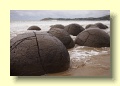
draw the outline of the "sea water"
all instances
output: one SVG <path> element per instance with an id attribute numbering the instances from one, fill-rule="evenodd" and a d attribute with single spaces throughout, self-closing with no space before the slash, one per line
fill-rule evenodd
<path id="1" fill-rule="evenodd" d="M 82 25 L 85 29 L 86 25 L 91 24 L 97 23 L 99 22 L 104 24 L 108 26 L 108 28 L 104 30 L 104 31 L 110 35 L 110 21 L 11 21 L 10 24 L 10 38 L 12 38 L 18 35 L 19 34 L 27 32 L 30 32 L 27 29 L 31 26 L 35 25 L 41 28 L 40 32 L 44 31 L 48 31 L 49 30 L 51 25 L 60 24 L 65 25 L 65 26 L 69 24 L 76 23 Z M 89 61 L 91 57 L 96 56 L 96 58 L 103 55 L 109 55 L 110 57 L 110 47 L 106 47 L 98 48 L 83 46 L 79 46 L 76 44 L 74 48 L 70 49 L 68 49 L 68 50 L 70 57 L 70 69 L 76 69 L 83 65 L 88 64 L 88 60 Z M 74 39 L 72 40 L 75 40 L 76 36 L 72 36 L 72 35 L 70 36 Z M 70 70 L 69 73 L 71 73 Z"/>
<path id="2" fill-rule="evenodd" d="M 39 26 L 42 30 L 40 31 L 48 31 L 49 30 L 51 25 L 58 24 L 67 25 L 72 23 L 76 23 L 82 25 L 84 27 L 89 24 L 92 24 L 100 22 L 108 26 L 109 28 L 105 30 L 109 35 L 110 33 L 110 21 L 11 21 L 10 24 L 10 38 L 12 38 L 18 35 L 19 34 L 26 32 L 28 32 L 28 30 L 27 30 L 30 26 L 34 25 Z"/>

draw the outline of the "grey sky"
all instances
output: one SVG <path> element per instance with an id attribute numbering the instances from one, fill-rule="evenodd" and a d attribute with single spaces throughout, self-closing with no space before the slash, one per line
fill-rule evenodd
<path id="1" fill-rule="evenodd" d="M 39 20 L 45 18 L 51 17 L 52 18 L 79 18 L 94 17 L 100 17 L 105 15 L 109 15 L 110 13 L 110 11 L 108 10 L 11 10 L 10 12 L 10 16 L 11 20 Z"/>

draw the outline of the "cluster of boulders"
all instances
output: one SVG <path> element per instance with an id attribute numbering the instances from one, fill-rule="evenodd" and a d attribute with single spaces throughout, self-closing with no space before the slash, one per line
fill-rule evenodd
<path id="1" fill-rule="evenodd" d="M 101 23 L 96 23 L 94 24 L 88 24 L 85 28 L 85 29 L 94 28 L 104 29 L 108 28 L 108 26 Z"/>
<path id="2" fill-rule="evenodd" d="M 64 71 L 68 69 L 70 65 L 70 57 L 67 49 L 73 48 L 75 45 L 76 44 L 80 45 L 80 46 L 99 47 L 110 47 L 110 38 L 108 34 L 104 31 L 100 29 L 101 25 L 101 24 L 92 25 L 85 26 L 88 28 L 93 28 L 91 29 L 84 29 L 81 25 L 77 24 L 73 23 L 75 24 L 70 24 L 66 26 L 64 26 L 60 24 L 53 25 L 51 26 L 50 27 L 49 31 L 45 32 L 37 31 L 21 34 L 11 39 L 10 44 L 10 75 L 13 76 L 36 76 L 43 75 L 49 73 L 53 73 L 60 72 Z M 29 30 L 41 30 L 41 28 L 37 26 L 32 26 L 27 29 Z M 74 42 L 70 35 L 76 36 L 76 38 Z M 95 29 L 95 28 L 99 28 L 99 29 Z M 100 27 L 98 27 L 99 25 Z"/>

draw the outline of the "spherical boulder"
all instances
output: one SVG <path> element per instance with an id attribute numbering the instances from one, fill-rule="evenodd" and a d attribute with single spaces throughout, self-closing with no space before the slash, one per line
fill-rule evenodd
<path id="1" fill-rule="evenodd" d="M 85 30 L 78 35 L 77 36 L 75 40 L 75 43 L 81 46 L 97 47 L 110 47 L 110 36 L 104 31 L 100 29 L 89 29 Z"/>
<path id="2" fill-rule="evenodd" d="M 101 29 L 105 29 L 109 27 L 101 23 L 96 23 L 95 25 Z"/>
<path id="3" fill-rule="evenodd" d="M 70 24 L 66 26 L 65 27 L 64 29 L 70 34 L 74 36 L 76 36 L 85 29 L 80 25 L 78 24 Z"/>
<path id="4" fill-rule="evenodd" d="M 31 26 L 26 30 L 41 30 L 41 28 L 37 26 Z"/>
<path id="5" fill-rule="evenodd" d="M 57 28 L 64 29 L 64 25 L 60 24 L 55 24 L 57 25 L 52 25 L 49 27 L 53 28 Z"/>
<path id="6" fill-rule="evenodd" d="M 54 73 L 64 71 L 68 69 L 70 64 L 70 59 L 69 54 L 67 50 L 63 44 L 62 42 L 52 35 L 48 33 L 44 32 L 28 32 L 30 33 L 25 33 L 17 36 L 12 39 L 11 38 L 10 47 L 10 75 L 13 76 L 38 76 L 49 73 Z"/>
<path id="7" fill-rule="evenodd" d="M 75 45 L 73 40 L 70 36 L 68 32 L 63 29 L 55 28 L 53 28 L 48 31 L 48 32 L 57 38 L 64 44 L 67 49 L 73 48 Z"/>

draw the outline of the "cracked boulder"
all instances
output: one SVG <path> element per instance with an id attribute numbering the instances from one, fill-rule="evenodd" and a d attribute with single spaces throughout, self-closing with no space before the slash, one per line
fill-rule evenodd
<path id="1" fill-rule="evenodd" d="M 75 43 L 81 46 L 97 47 L 110 47 L 110 36 L 104 31 L 100 29 L 88 29 L 86 30 L 85 30 L 78 35 L 75 40 Z"/>
<path id="2" fill-rule="evenodd" d="M 26 30 L 41 30 L 41 28 L 37 26 L 31 26 Z"/>
<path id="3" fill-rule="evenodd" d="M 27 33 L 21 34 L 11 39 L 10 44 L 10 75 L 13 76 L 38 76 L 46 74 L 51 73 L 61 72 L 67 70 L 69 67 L 70 63 L 70 59 L 69 54 L 67 50 L 61 41 L 59 40 L 55 37 L 48 33 L 44 32 L 31 32 Z"/>
<path id="4" fill-rule="evenodd" d="M 76 36 L 85 29 L 80 25 L 78 24 L 70 24 L 66 26 L 65 25 L 65 30 L 70 34 L 74 36 Z"/>
<path id="5" fill-rule="evenodd" d="M 49 27 L 53 28 L 57 28 L 64 29 L 64 25 L 60 24 L 55 24 L 57 25 L 52 25 Z"/>
<path id="6" fill-rule="evenodd" d="M 63 29 L 55 28 L 53 28 L 48 31 L 48 32 L 57 38 L 64 44 L 67 49 L 73 48 L 75 45 L 73 40 L 70 36 L 68 32 Z"/>

